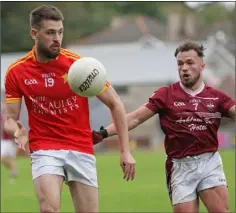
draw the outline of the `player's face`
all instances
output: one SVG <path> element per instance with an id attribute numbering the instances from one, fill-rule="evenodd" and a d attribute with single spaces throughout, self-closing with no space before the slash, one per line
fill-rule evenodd
<path id="1" fill-rule="evenodd" d="M 201 76 L 201 73 L 205 65 L 202 58 L 198 56 L 197 52 L 193 50 L 191 50 L 189 51 L 179 52 L 177 56 L 178 70 L 180 78 L 181 81 L 184 86 L 188 87 L 192 87 L 197 83 Z"/>
<path id="2" fill-rule="evenodd" d="M 40 29 L 36 30 L 35 34 L 36 36 L 35 43 L 40 54 L 42 54 L 44 57 L 52 59 L 55 58 L 59 55 L 61 45 L 63 37 L 63 25 L 62 21 L 44 20 L 43 20 L 41 24 L 41 25 Z"/>

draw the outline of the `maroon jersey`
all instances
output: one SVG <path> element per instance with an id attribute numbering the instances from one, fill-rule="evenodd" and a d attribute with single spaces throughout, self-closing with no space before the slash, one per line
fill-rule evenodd
<path id="1" fill-rule="evenodd" d="M 217 132 L 220 125 L 221 117 L 224 116 L 228 117 L 228 111 L 235 103 L 232 99 L 225 94 L 221 92 L 203 84 L 201 88 L 194 92 L 187 89 L 179 82 L 177 82 L 167 87 L 163 87 L 156 91 L 149 99 L 145 106 L 154 112 L 159 114 L 161 127 L 165 135 L 165 149 L 168 156 L 172 158 L 179 158 L 196 155 L 207 152 L 215 152 L 218 148 Z"/>

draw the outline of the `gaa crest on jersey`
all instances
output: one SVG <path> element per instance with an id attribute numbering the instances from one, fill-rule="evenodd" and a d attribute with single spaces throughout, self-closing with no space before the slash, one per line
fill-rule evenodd
<path id="1" fill-rule="evenodd" d="M 212 100 L 208 100 L 210 101 L 207 101 L 206 105 L 208 109 L 210 112 L 214 111 L 215 107 L 215 105 L 213 101 Z"/>

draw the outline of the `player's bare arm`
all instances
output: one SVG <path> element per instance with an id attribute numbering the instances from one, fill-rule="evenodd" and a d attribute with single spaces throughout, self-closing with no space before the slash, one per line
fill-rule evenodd
<path id="1" fill-rule="evenodd" d="M 13 138 L 14 138 L 14 141 L 18 144 L 21 149 L 25 150 L 25 147 L 28 141 L 28 137 L 27 132 L 25 128 L 20 122 L 19 120 L 21 107 L 21 102 L 16 102 L 18 103 L 7 103 L 6 106 L 5 111 L 6 109 L 6 120 L 4 124 L 4 129 L 7 133 L 7 134 Z"/>
<path id="2" fill-rule="evenodd" d="M 21 102 L 16 102 L 18 103 L 9 103 L 5 105 L 6 120 L 4 124 L 4 129 L 7 133 L 9 136 L 14 137 L 14 134 L 18 128 L 17 122 L 19 119 L 21 107 Z"/>
<path id="3" fill-rule="evenodd" d="M 132 112 L 127 114 L 126 117 L 128 126 L 128 130 L 132 130 L 133 129 L 139 125 L 143 123 L 154 115 L 155 115 L 154 111 L 150 110 L 150 109 L 143 105 L 136 110 Z M 117 135 L 117 131 L 115 127 L 114 123 L 112 123 L 104 129 L 102 126 L 99 132 L 95 131 L 93 131 L 93 143 L 95 144 L 99 143 L 105 138 L 110 136 Z"/>
<path id="4" fill-rule="evenodd" d="M 135 173 L 135 166 L 136 162 L 135 161 L 130 153 L 129 142 L 128 127 L 127 122 L 126 115 L 123 103 L 121 102 L 120 98 L 115 91 L 110 85 L 103 93 L 97 96 L 100 101 L 102 102 L 110 109 L 114 123 L 114 127 L 117 131 L 117 134 L 119 138 L 121 157 L 121 166 L 124 173 L 124 178 L 127 180 L 132 179 L 130 180 L 134 179 Z"/>
<path id="5" fill-rule="evenodd" d="M 136 110 L 132 112 L 127 114 L 128 131 L 133 129 L 139 125 L 143 123 L 154 115 L 155 115 L 155 113 L 147 108 L 148 107 L 142 106 Z M 106 128 L 108 135 L 108 136 L 112 136 L 117 134 L 116 129 L 113 123 L 107 127 Z"/>
<path id="6" fill-rule="evenodd" d="M 234 119 L 235 119 L 235 105 L 233 106 L 229 109 L 229 116 Z"/>
<path id="7" fill-rule="evenodd" d="M 125 111 L 123 104 L 120 99 L 119 97 L 112 87 L 110 86 L 105 92 L 98 96 L 97 96 L 99 99 L 101 101 L 110 109 L 114 123 L 114 127 L 117 131 L 117 135 L 118 135 L 121 142 L 121 152 L 128 152 L 129 150 L 129 146 L 127 142 L 128 140 L 129 142 L 128 131 L 128 130 Z"/>
<path id="8" fill-rule="evenodd" d="M 145 104 L 141 106 L 136 110 L 132 112 L 127 114 L 128 131 L 133 129 L 147 120 L 156 114 L 160 110 L 165 108 L 165 103 L 167 95 L 167 91 L 165 87 L 163 87 L 156 91 L 155 91 Z M 114 124 L 112 124 L 105 128 L 107 129 L 105 129 L 101 128 L 99 132 L 94 131 L 93 134 L 93 140 L 94 144 L 96 144 L 100 142 L 105 138 L 109 136 L 116 135 L 117 133 Z M 155 101 L 156 102 L 160 103 L 158 105 L 154 105 Z"/>

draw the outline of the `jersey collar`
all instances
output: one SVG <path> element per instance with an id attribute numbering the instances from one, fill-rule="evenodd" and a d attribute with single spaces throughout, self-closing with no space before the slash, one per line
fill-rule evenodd
<path id="1" fill-rule="evenodd" d="M 204 82 L 203 81 L 201 85 L 197 90 L 193 91 L 184 86 L 181 81 L 179 82 L 180 86 L 184 91 L 185 92 L 190 95 L 193 96 L 195 96 L 200 93 L 204 90 L 205 86 Z"/>

